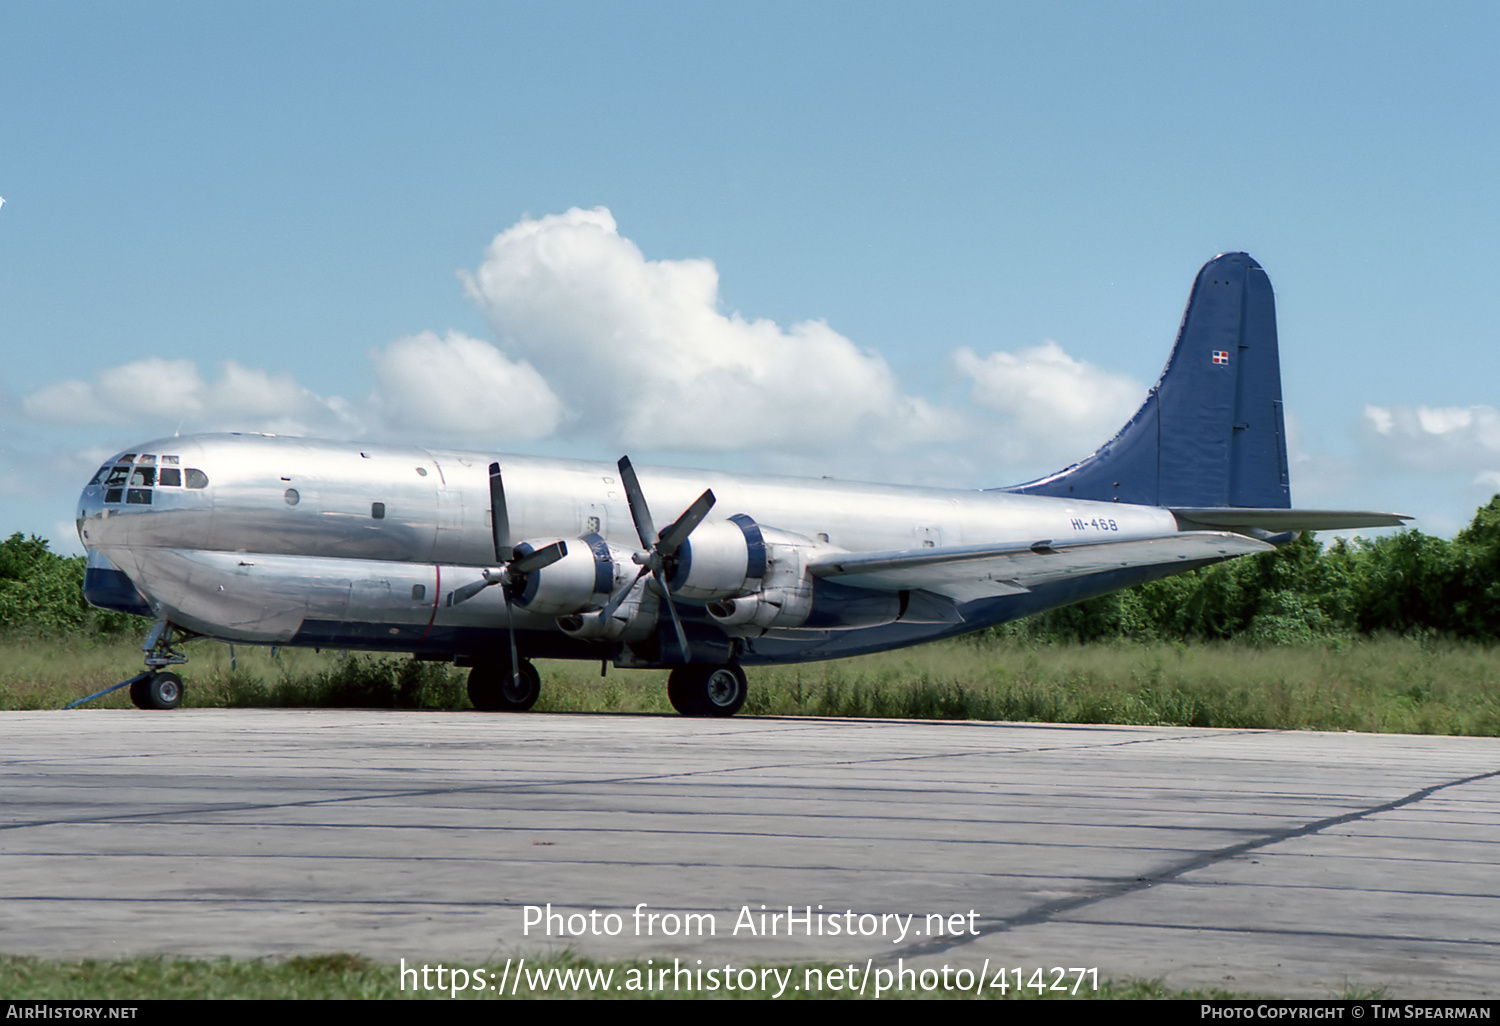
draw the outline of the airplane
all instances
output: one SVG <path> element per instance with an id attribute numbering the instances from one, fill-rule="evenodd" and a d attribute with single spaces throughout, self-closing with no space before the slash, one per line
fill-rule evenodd
<path id="1" fill-rule="evenodd" d="M 1183 571 L 1275 548 L 1301 531 L 1400 525 L 1404 514 L 1291 508 L 1273 292 L 1264 269 L 1245 253 L 1226 253 L 1206 263 L 1197 276 L 1167 366 L 1135 415 L 1098 451 L 1057 473 L 1018 485 L 984 490 L 952 490 L 730 474 L 591 462 L 235 433 L 161 438 L 135 446 L 105 463 L 82 491 L 76 525 L 87 554 L 84 594 L 94 606 L 152 617 L 143 672 L 123 683 L 140 709 L 174 709 L 183 698 L 178 645 L 197 636 L 226 642 L 403 653 L 469 668 L 468 697 L 479 711 L 525 711 L 539 698 L 536 658 L 584 659 L 619 668 L 669 668 L 668 700 L 684 716 L 731 716 L 745 703 L 748 667 L 850 656 L 952 637 Z M 658 531 L 663 509 L 676 517 Z"/>

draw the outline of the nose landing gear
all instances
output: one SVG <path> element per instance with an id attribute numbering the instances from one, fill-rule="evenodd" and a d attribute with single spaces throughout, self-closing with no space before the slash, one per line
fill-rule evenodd
<path id="1" fill-rule="evenodd" d="M 175 650 L 174 645 L 195 635 L 174 626 L 165 620 L 159 620 L 154 626 L 143 644 L 144 661 L 148 670 L 130 681 L 129 692 L 132 703 L 139 709 L 168 710 L 177 708 L 182 701 L 184 690 L 183 682 L 177 674 L 164 671 L 164 667 L 185 664 L 188 658 Z"/>
<path id="2" fill-rule="evenodd" d="M 122 688 L 128 688 L 132 703 L 139 709 L 164 710 L 175 709 L 181 704 L 184 691 L 183 682 L 177 674 L 163 671 L 163 667 L 187 663 L 187 657 L 179 653 L 172 646 L 197 635 L 173 626 L 163 620 L 156 623 L 143 645 L 144 660 L 147 669 L 131 678 L 69 703 L 64 709 L 73 709 Z"/>

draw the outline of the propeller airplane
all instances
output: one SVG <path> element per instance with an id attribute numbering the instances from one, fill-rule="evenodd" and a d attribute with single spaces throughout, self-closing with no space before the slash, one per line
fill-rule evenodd
<path id="1" fill-rule="evenodd" d="M 88 557 L 84 595 L 93 605 L 152 617 L 143 672 L 123 683 L 138 708 L 173 709 L 182 699 L 179 643 L 198 636 L 229 642 L 406 653 L 469 667 L 469 699 L 481 711 L 530 709 L 541 689 L 536 658 L 589 659 L 621 667 L 669 668 L 669 701 L 683 715 L 732 716 L 746 700 L 746 666 L 828 659 L 950 637 L 1230 558 L 1272 550 L 1300 531 L 1400 525 L 1401 514 L 1291 508 L 1273 294 L 1265 271 L 1245 253 L 1218 256 L 1199 271 L 1167 366 L 1138 411 L 1113 439 L 1078 464 L 1026 484 L 975 492 L 749 476 L 564 460 L 242 434 L 211 434 L 153 440 L 120 453 L 101 467 L 81 494 L 77 523 Z M 659 531 L 651 508 L 684 511 Z"/>

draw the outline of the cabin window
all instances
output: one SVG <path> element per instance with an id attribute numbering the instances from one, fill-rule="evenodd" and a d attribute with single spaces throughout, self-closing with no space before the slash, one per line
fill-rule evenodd
<path id="1" fill-rule="evenodd" d="M 296 506 L 300 501 L 300 494 L 295 488 L 287 488 L 284 493 L 284 500 L 288 506 Z"/>
<path id="2" fill-rule="evenodd" d="M 182 482 L 182 473 L 180 469 L 175 467 L 161 467 L 158 473 L 158 486 L 180 487 Z"/>
<path id="3" fill-rule="evenodd" d="M 384 518 L 386 514 L 386 508 L 384 502 L 373 502 L 371 508 L 371 517 L 378 520 Z"/>
<path id="4" fill-rule="evenodd" d="M 207 487 L 209 480 L 206 474 L 200 470 L 192 468 L 185 469 L 185 479 L 186 487 L 190 489 L 201 489 Z"/>
<path id="5" fill-rule="evenodd" d="M 413 601 L 422 601 L 425 597 L 425 586 L 421 584 L 412 585 L 411 595 Z"/>

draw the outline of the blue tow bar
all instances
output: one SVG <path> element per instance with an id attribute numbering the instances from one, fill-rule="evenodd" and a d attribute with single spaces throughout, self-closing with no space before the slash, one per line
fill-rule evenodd
<path id="1" fill-rule="evenodd" d="M 117 690 L 151 677 L 155 671 L 147 670 L 131 678 L 77 700 L 63 707 L 65 709 L 72 709 Z"/>

